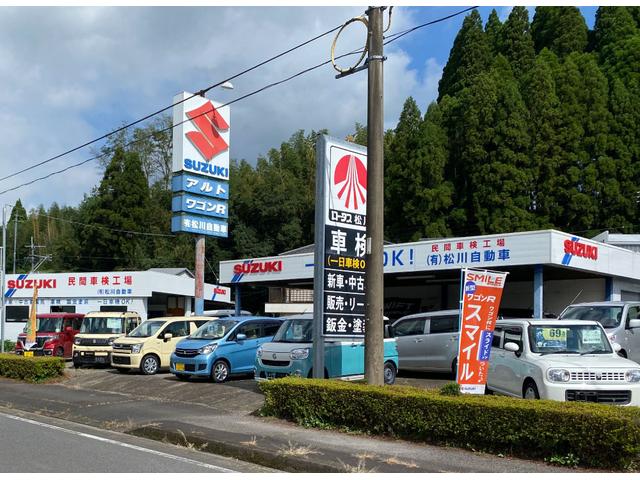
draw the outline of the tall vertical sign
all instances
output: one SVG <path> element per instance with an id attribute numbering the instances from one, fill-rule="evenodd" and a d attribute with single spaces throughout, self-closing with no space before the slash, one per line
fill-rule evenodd
<path id="1" fill-rule="evenodd" d="M 367 156 L 365 147 L 326 136 L 318 138 L 317 154 L 318 174 L 316 193 L 315 267 L 314 288 L 314 314 L 319 333 L 325 336 L 359 337 L 365 334 L 365 281 L 367 174 Z"/>
<path id="2" fill-rule="evenodd" d="M 185 232 L 218 237 L 228 237 L 228 229 L 230 109 L 203 97 L 184 92 L 174 97 L 174 104 L 181 102 L 173 107 L 173 128 L 172 232 Z"/>
<path id="3" fill-rule="evenodd" d="M 484 394 L 487 377 L 488 364 L 493 335 L 507 272 L 497 272 L 482 270 L 462 269 L 459 348 L 457 374 L 457 382 L 462 393 L 477 394 Z"/>

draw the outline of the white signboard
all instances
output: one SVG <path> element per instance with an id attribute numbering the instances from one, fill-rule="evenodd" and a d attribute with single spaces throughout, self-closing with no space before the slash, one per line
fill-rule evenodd
<path id="1" fill-rule="evenodd" d="M 173 109 L 173 173 L 184 172 L 225 180 L 229 178 L 230 108 L 200 96 L 194 96 L 190 93 L 184 92 L 174 97 L 174 103 L 184 101 Z"/>
<path id="2" fill-rule="evenodd" d="M 499 269 L 520 265 L 550 265 L 627 278 L 640 279 L 640 254 L 617 247 L 552 230 L 444 239 L 389 245 L 384 246 L 384 273 L 405 273 L 476 268 Z M 314 254 L 302 254 L 220 262 L 220 283 L 263 282 L 313 278 Z M 248 264 L 258 264 L 252 268 Z"/>

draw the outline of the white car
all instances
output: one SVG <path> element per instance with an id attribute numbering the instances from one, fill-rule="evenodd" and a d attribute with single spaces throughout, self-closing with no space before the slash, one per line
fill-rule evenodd
<path id="1" fill-rule="evenodd" d="M 611 344 L 601 325 L 594 321 L 568 320 L 522 320 L 497 320 L 490 356 L 487 379 L 487 388 L 495 392 L 511 396 L 533 399 L 548 399 L 562 401 L 584 401 L 608 404 L 640 406 L 640 365 L 630 360 L 621 357 L 616 353 L 621 347 L 617 344 Z"/>

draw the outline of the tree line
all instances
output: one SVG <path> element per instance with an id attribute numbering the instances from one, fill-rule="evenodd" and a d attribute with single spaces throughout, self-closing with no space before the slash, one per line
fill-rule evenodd
<path id="1" fill-rule="evenodd" d="M 439 84 L 438 98 L 422 111 L 413 98 L 406 100 L 396 128 L 385 132 L 385 236 L 395 242 L 457 235 L 471 235 L 553 228 L 588 236 L 607 229 L 628 233 L 639 231 L 640 195 L 640 7 L 599 7 L 593 31 L 589 29 L 577 7 L 537 7 L 531 21 L 526 7 L 515 7 L 502 23 L 494 9 L 485 24 L 475 9 L 465 19 L 454 41 Z M 42 266 L 41 271 L 102 271 L 176 266 L 194 268 L 194 240 L 190 234 L 171 235 L 171 130 L 171 118 L 166 115 L 143 127 L 113 136 L 103 148 L 102 180 L 77 207 L 53 205 L 26 211 L 18 200 L 9 221 L 7 264 L 11 267 L 13 251 L 13 224 L 18 218 L 17 272 L 29 271 L 31 264 L 29 245 L 31 237 L 53 258 Z M 230 171 L 230 238 L 207 240 L 207 281 L 214 281 L 219 260 L 272 255 L 313 242 L 315 187 L 315 139 L 322 132 L 298 132 L 254 162 L 232 159 Z M 357 124 L 348 139 L 366 146 L 366 127 Z"/>

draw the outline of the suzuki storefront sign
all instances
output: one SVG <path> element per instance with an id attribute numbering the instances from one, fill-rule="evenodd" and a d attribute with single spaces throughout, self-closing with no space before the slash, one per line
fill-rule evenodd
<path id="1" fill-rule="evenodd" d="M 462 282 L 460 320 L 459 350 L 457 373 L 457 382 L 462 393 L 477 394 L 484 394 L 487 376 L 489 358 L 494 330 L 507 273 L 482 270 L 463 269 L 462 274 Z"/>
<path id="2" fill-rule="evenodd" d="M 201 96 L 184 92 L 174 97 L 173 119 L 173 169 L 172 190 L 174 195 L 172 203 L 172 232 L 186 232 L 212 236 L 228 237 L 227 210 L 229 167 L 230 109 Z M 209 217 L 216 217 L 215 221 Z"/>
<path id="3" fill-rule="evenodd" d="M 318 171 L 322 173 L 317 181 L 316 224 L 316 258 L 323 260 L 315 262 L 314 285 L 314 314 L 322 316 L 322 335 L 327 336 L 363 336 L 365 328 L 365 282 L 367 173 L 367 158 L 366 149 L 358 145 L 323 136 L 318 139 L 317 161 L 319 165 Z"/>

